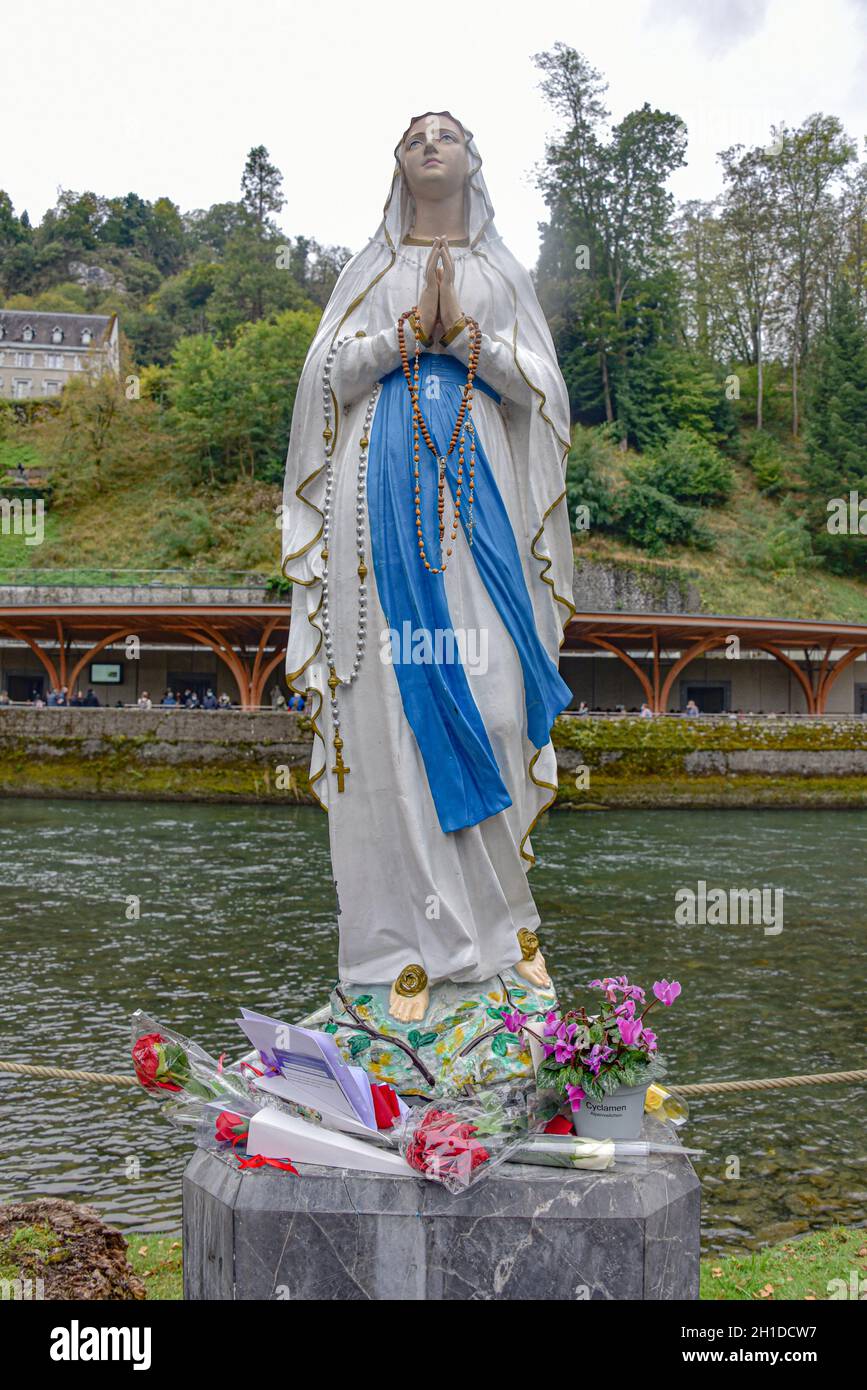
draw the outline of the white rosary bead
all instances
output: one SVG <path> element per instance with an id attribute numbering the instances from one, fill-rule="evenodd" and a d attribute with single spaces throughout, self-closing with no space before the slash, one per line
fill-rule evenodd
<path id="1" fill-rule="evenodd" d="M 324 451 L 325 480 L 322 535 L 323 549 L 330 550 L 334 496 L 333 447 L 330 375 L 336 353 L 350 337 L 344 337 L 331 347 L 326 356 L 323 377 L 323 412 L 325 420 Z M 355 537 L 359 571 L 364 566 L 367 448 L 360 445 L 356 486 L 356 518 Z M 358 591 L 358 612 L 355 654 L 350 674 L 338 684 L 350 685 L 358 675 L 366 646 L 366 621 L 367 587 L 360 573 Z M 322 594 L 320 608 L 325 655 L 329 670 L 336 675 L 336 662 L 328 593 L 328 559 L 322 565 Z M 368 441 L 380 385 L 376 383 L 370 396 L 364 418 L 363 438 Z M 333 728 L 336 737 L 340 729 L 339 707 L 336 688 L 329 696 Z"/>

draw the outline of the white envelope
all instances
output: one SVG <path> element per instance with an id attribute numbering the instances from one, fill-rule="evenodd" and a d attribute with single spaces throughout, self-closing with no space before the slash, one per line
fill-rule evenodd
<path id="1" fill-rule="evenodd" d="M 408 1177 L 418 1176 L 400 1154 L 379 1148 L 363 1140 L 319 1126 L 266 1106 L 251 1117 L 246 1147 L 248 1156 L 259 1154 L 267 1158 L 287 1159 L 296 1164 L 313 1164 Z"/>

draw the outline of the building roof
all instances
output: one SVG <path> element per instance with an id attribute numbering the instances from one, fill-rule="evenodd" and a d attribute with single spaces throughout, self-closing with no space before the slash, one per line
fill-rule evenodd
<path id="1" fill-rule="evenodd" d="M 692 614 L 607 612 L 576 612 L 566 625 L 564 651 L 599 646 L 599 638 L 623 650 L 639 647 L 651 648 L 656 639 L 660 648 L 687 648 L 698 641 L 712 639 L 722 646 L 729 635 L 737 635 L 746 646 L 752 639 L 755 644 L 774 643 L 786 648 L 832 648 L 867 647 L 867 625 L 842 621 L 821 621 L 752 616 Z"/>
<path id="2" fill-rule="evenodd" d="M 60 313 L 29 310 L 10 310 L 0 309 L 0 326 L 4 331 L 0 340 L 5 343 L 23 343 L 23 330 L 29 324 L 35 332 L 28 345 L 55 346 L 52 341 L 52 330 L 59 326 L 64 332 L 64 344 L 80 346 L 83 328 L 90 328 L 94 336 L 94 344 L 98 345 L 107 334 L 116 316 L 78 313 Z"/>

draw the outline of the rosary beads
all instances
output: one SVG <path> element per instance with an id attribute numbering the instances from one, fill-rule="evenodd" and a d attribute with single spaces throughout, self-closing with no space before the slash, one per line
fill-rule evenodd
<path id="1" fill-rule="evenodd" d="M 338 677 L 330 605 L 329 582 L 329 559 L 332 536 L 334 479 L 331 374 L 336 353 L 349 338 L 344 337 L 330 347 L 325 359 L 322 390 L 323 395 L 325 491 L 323 508 L 322 589 L 320 612 L 326 662 L 329 669 L 328 685 L 329 689 L 335 765 L 331 770 L 337 775 L 338 792 L 343 793 L 350 769 L 344 762 L 337 689 L 341 685 L 349 686 L 358 676 L 366 644 L 367 604 L 366 567 L 364 550 L 367 464 L 367 452 L 374 410 L 381 387 L 376 383 L 368 401 L 359 447 L 356 489 L 356 513 L 355 518 L 358 585 L 356 648 L 351 670 L 347 677 Z"/>
<path id="2" fill-rule="evenodd" d="M 480 353 L 481 335 L 478 323 L 468 316 L 464 316 L 470 337 L 467 380 L 462 389 L 461 401 L 450 443 L 445 454 L 440 455 L 431 437 L 419 403 L 419 375 L 420 339 L 417 332 L 413 368 L 411 373 L 405 339 L 405 323 L 407 319 L 418 322 L 418 310 L 417 305 L 400 316 L 397 324 L 398 338 L 402 365 L 412 403 L 413 417 L 413 465 L 415 520 L 419 553 L 425 568 L 432 573 L 444 573 L 452 553 L 460 521 L 465 453 L 465 433 L 469 431 L 470 439 L 467 527 L 469 543 L 472 544 L 473 509 L 475 474 L 475 432 L 472 421 L 473 385 Z M 441 565 L 436 566 L 427 560 L 421 515 L 419 429 L 437 463 L 438 515 Z M 453 523 L 448 545 L 443 556 L 446 464 L 458 442 L 458 458 Z"/>

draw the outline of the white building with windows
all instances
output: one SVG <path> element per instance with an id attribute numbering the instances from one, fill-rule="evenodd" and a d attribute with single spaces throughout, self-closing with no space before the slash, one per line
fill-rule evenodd
<path id="1" fill-rule="evenodd" d="M 0 399 L 42 398 L 58 395 L 69 380 L 82 373 L 100 374 L 107 369 L 119 374 L 120 368 L 118 315 L 95 315 L 0 309 Z"/>

